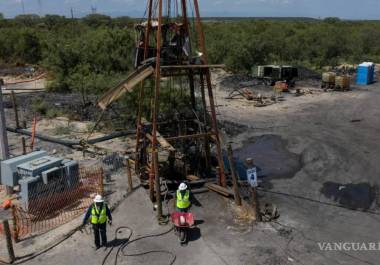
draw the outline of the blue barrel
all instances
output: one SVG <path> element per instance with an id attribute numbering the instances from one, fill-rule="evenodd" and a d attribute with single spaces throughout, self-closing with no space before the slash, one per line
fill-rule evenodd
<path id="1" fill-rule="evenodd" d="M 359 85 L 366 85 L 370 84 L 374 82 L 375 74 L 375 64 L 373 63 L 363 63 L 359 65 L 357 71 L 357 78 L 356 83 Z"/>

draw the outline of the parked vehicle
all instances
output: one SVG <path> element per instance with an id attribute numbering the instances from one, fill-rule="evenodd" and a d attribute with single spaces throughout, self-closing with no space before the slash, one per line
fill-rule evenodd
<path id="1" fill-rule="evenodd" d="M 274 86 L 277 81 L 285 81 L 290 87 L 294 87 L 296 82 L 296 80 L 298 77 L 298 69 L 297 67 L 289 66 L 269 65 L 266 65 L 262 66 L 256 66 L 252 68 L 252 72 L 253 76 L 257 78 L 262 80 L 268 85 Z"/>

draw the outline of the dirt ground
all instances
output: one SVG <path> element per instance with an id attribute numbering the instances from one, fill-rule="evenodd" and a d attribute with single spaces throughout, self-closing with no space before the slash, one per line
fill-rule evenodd
<path id="1" fill-rule="evenodd" d="M 132 252 L 141 252 L 151 250 L 169 250 L 177 256 L 176 264 L 282 265 L 287 264 L 324 265 L 339 265 L 378 264 L 380 251 L 321 251 L 319 243 L 380 243 L 380 233 L 378 227 L 380 219 L 380 201 L 378 192 L 380 167 L 378 160 L 380 156 L 380 104 L 380 83 L 362 87 L 353 86 L 350 92 L 324 92 L 318 88 L 318 80 L 299 81 L 298 86 L 305 94 L 297 97 L 292 93 L 283 95 L 284 100 L 266 107 L 254 107 L 253 103 L 244 99 L 227 100 L 226 98 L 233 87 L 238 86 L 241 81 L 221 72 L 216 72 L 213 80 L 218 108 L 218 118 L 225 134 L 224 143 L 231 142 L 239 163 L 248 157 L 252 157 L 259 170 L 259 196 L 261 204 L 268 202 L 276 204 L 280 213 L 280 218 L 272 223 L 249 224 L 236 221 L 231 203 L 213 193 L 196 195 L 203 207 L 194 207 L 193 211 L 199 221 L 188 247 L 180 247 L 173 233 L 139 242 L 131 247 Z M 115 226 L 108 231 L 111 238 L 116 227 L 126 225 L 134 229 L 136 236 L 159 233 L 171 228 L 158 226 L 154 218 L 154 213 L 144 191 L 138 190 L 118 207 L 115 213 Z M 73 237 L 51 251 L 25 264 L 101 264 L 107 252 L 102 250 L 95 253 L 91 246 L 91 235 L 76 233 Z M 119 264 L 170 264 L 170 254 L 161 252 L 137 257 L 120 257 Z M 273 92 L 268 88 L 258 86 L 255 92 L 270 96 Z M 240 176 L 244 179 L 244 168 L 238 167 Z M 248 85 L 251 80 L 242 80 Z"/>
<path id="2" fill-rule="evenodd" d="M 313 81 L 299 83 L 298 88 L 312 92 L 299 97 L 290 94 L 285 96 L 285 101 L 263 108 L 254 108 L 251 102 L 244 100 L 225 100 L 227 92 L 221 84 L 221 79 L 215 78 L 217 89 L 216 96 L 219 107 L 219 119 L 234 123 L 237 127 L 246 126 L 243 134 L 240 129 L 231 137 L 226 137 L 225 141 L 233 142 L 236 156 L 242 160 L 251 156 L 261 171 L 260 178 L 262 191 L 259 193 L 262 201 L 268 201 L 276 204 L 281 211 L 278 227 L 289 231 L 287 244 L 285 249 L 295 264 L 377 264 L 380 257 L 380 251 L 320 252 L 317 242 L 378 242 L 380 234 L 377 228 L 380 219 L 378 186 L 380 182 L 378 178 L 380 170 L 378 160 L 380 153 L 379 135 L 380 123 L 379 115 L 380 85 L 376 84 L 364 87 L 353 86 L 351 92 L 322 92 Z M 279 248 L 263 249 L 256 255 L 249 255 L 253 260 Z M 277 255 L 272 255 L 272 259 L 257 264 L 287 264 L 283 261 L 275 261 Z M 271 240 L 278 241 L 271 231 Z M 259 241 L 269 241 L 264 237 L 260 237 Z"/>

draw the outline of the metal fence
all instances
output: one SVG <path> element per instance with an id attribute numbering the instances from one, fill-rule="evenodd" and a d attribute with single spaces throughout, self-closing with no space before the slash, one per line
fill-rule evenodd
<path id="1" fill-rule="evenodd" d="M 79 168 L 78 181 L 73 187 L 66 187 L 62 184 L 64 181 L 63 177 L 56 179 L 50 184 L 48 189 L 42 191 L 38 186 L 29 192 L 29 201 L 27 211 L 19 205 L 13 206 L 12 211 L 14 226 L 14 236 L 16 240 L 23 239 L 30 236 L 43 233 L 66 223 L 83 214 L 92 202 L 93 196 L 98 193 L 103 193 L 103 171 L 102 167 L 96 166 L 84 167 Z"/>

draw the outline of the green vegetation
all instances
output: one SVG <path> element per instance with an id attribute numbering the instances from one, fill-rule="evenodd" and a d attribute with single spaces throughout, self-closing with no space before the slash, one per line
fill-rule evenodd
<path id="1" fill-rule="evenodd" d="M 43 115 L 46 115 L 48 111 L 49 107 L 48 105 L 43 99 L 39 98 L 34 98 L 31 105 L 31 110 L 35 113 Z"/>
<path id="2" fill-rule="evenodd" d="M 231 70 L 249 71 L 253 64 L 294 64 L 318 69 L 328 65 L 333 66 L 343 63 L 358 63 L 365 60 L 380 61 L 380 22 L 359 22 L 341 21 L 335 18 L 330 18 L 323 21 L 267 21 L 263 20 L 255 21 L 244 21 L 227 23 L 219 22 L 206 24 L 209 56 L 213 63 L 226 63 Z"/>
<path id="3" fill-rule="evenodd" d="M 71 124 L 66 125 L 68 126 L 60 125 L 58 126 L 53 129 L 53 134 L 56 135 L 70 135 L 75 128 L 75 126 Z"/>
<path id="4" fill-rule="evenodd" d="M 36 15 L 20 15 L 13 19 L 5 19 L 0 13 L 0 64 L 39 64 L 49 71 L 52 78 L 49 86 L 51 90 L 64 92 L 77 91 L 82 94 L 85 105 L 88 94 L 100 93 L 123 79 L 133 68 L 135 33 L 133 29 L 134 20 L 124 17 L 114 19 L 100 14 L 93 14 L 81 19 L 69 19 L 55 15 L 48 15 L 42 18 Z M 300 65 L 317 69 L 327 65 L 333 66 L 342 63 L 357 63 L 365 60 L 380 61 L 380 22 L 372 21 L 343 21 L 333 18 L 323 20 L 291 19 L 284 20 L 264 19 L 233 19 L 226 21 L 210 19 L 205 22 L 205 28 L 208 52 L 211 63 L 225 63 L 229 69 L 234 71 L 249 72 L 253 65 L 274 63 Z"/>

